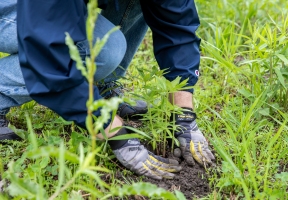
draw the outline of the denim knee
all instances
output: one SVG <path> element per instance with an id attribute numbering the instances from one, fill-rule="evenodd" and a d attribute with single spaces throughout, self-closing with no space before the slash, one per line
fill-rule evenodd
<path id="1" fill-rule="evenodd" d="M 1 0 L 0 3 L 0 52 L 4 52 L 10 54 L 14 54 L 18 52 L 17 30 L 16 24 L 16 20 L 17 14 L 16 15 L 17 5 L 17 0 L 13 0 L 5 1 L 4 2 Z"/>
<path id="2" fill-rule="evenodd" d="M 112 73 L 119 65 L 125 55 L 127 46 L 125 37 L 121 31 L 117 30 L 110 35 L 105 45 L 104 45 L 96 59 L 97 70 L 94 77 L 96 82 L 99 82 Z M 94 38 L 95 42 L 97 38 L 103 38 L 105 34 L 115 26 L 109 21 L 105 18 L 103 16 L 99 15 L 97 20 L 96 25 L 94 32 Z M 85 61 L 85 57 L 90 56 L 89 44 L 87 40 L 76 43 L 83 62 Z"/>
<path id="3" fill-rule="evenodd" d="M 127 47 L 126 40 L 123 34 L 120 30 L 117 31 L 111 34 L 106 44 L 101 51 L 96 60 L 97 68 L 97 70 L 95 76 L 95 81 L 98 82 L 102 80 L 114 72 L 121 62 L 126 52 Z"/>

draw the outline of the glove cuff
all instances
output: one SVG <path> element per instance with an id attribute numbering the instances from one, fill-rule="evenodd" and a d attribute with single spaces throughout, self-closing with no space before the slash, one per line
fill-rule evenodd
<path id="1" fill-rule="evenodd" d="M 185 133 L 190 132 L 191 127 L 190 129 L 191 124 L 195 121 L 196 117 L 197 117 L 195 113 L 194 113 L 192 108 L 182 107 L 180 108 L 185 109 L 181 114 L 175 114 L 175 124 L 179 126 L 177 131 L 173 133 L 176 138 L 181 135 Z M 172 122 L 173 119 L 171 119 Z"/>
<path id="2" fill-rule="evenodd" d="M 126 140 L 108 140 L 108 143 L 113 151 L 119 149 L 127 143 L 128 139 L 124 139 Z M 113 137 L 121 135 L 128 134 L 128 132 L 126 128 L 124 127 L 120 129 Z"/>
<path id="3" fill-rule="evenodd" d="M 194 113 L 192 108 L 182 107 L 182 108 L 186 110 L 181 114 L 175 114 L 175 121 L 178 122 L 193 122 L 197 117 L 196 113 Z"/>

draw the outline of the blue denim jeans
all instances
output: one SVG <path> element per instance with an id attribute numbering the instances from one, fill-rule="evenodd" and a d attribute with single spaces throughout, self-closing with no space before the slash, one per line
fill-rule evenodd
<path id="1" fill-rule="evenodd" d="M 96 23 L 96 28 L 94 32 L 94 38 L 101 38 L 115 25 L 121 25 L 121 30 L 114 33 L 110 36 L 108 41 L 100 53 L 96 60 L 97 66 L 97 71 L 95 75 L 95 81 L 108 82 L 114 81 L 124 76 L 127 69 L 133 57 L 145 35 L 148 27 L 143 17 L 139 0 L 119 0 L 119 7 L 117 11 L 114 4 L 114 0 L 110 0 L 107 9 L 102 12 L 99 16 Z M 19 64 L 18 55 L 18 48 L 16 28 L 16 14 L 17 0 L 0 0 L 0 52 L 4 52 L 11 55 L 0 59 L 0 114 L 5 114 L 9 111 L 9 107 L 18 106 L 31 100 L 25 84 Z M 83 41 L 76 44 L 83 58 L 89 54 L 89 49 L 86 41 Z"/>

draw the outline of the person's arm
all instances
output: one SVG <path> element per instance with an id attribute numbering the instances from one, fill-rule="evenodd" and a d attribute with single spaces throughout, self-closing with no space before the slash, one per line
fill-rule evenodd
<path id="1" fill-rule="evenodd" d="M 199 72 L 200 54 L 199 50 L 200 40 L 195 33 L 200 24 L 197 12 L 195 7 L 194 0 L 140 0 L 144 17 L 147 23 L 152 30 L 153 36 L 154 53 L 157 61 L 161 69 L 168 69 L 168 73 L 163 76 L 172 82 L 179 75 L 183 81 L 189 77 L 188 86 L 194 86 L 198 80 Z M 193 89 L 188 91 L 193 92 Z"/>
<path id="2" fill-rule="evenodd" d="M 76 123 L 82 127 L 85 127 L 85 120 L 87 115 L 86 102 L 88 98 L 88 85 L 85 79 L 75 65 L 75 62 L 70 58 L 68 46 L 65 43 L 65 31 L 70 34 L 75 43 L 86 39 L 85 24 L 85 19 L 86 11 L 84 1 L 74 0 L 18 0 L 17 17 L 17 25 L 19 49 L 19 58 L 21 68 L 27 88 L 32 99 L 45 106 L 53 110 L 65 119 Z M 94 88 L 95 99 L 101 98 L 98 89 Z M 99 115 L 100 111 L 96 111 L 94 115 Z"/>

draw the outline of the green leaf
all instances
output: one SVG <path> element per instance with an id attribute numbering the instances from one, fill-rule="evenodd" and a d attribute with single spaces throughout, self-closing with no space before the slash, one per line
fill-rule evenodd
<path id="1" fill-rule="evenodd" d="M 183 197 L 180 193 L 179 195 L 180 191 L 178 194 L 180 198 L 176 197 L 172 192 L 166 191 L 166 190 L 162 188 L 158 188 L 156 185 L 149 183 L 137 182 L 139 183 L 134 183 L 131 185 L 125 185 L 121 188 L 117 187 L 115 188 L 111 188 L 111 193 L 115 196 L 123 197 L 133 195 L 140 195 L 153 198 L 160 198 L 172 200 L 176 200 L 178 199 L 182 200 L 184 198 Z"/>
<path id="2" fill-rule="evenodd" d="M 183 193 L 177 190 L 175 190 L 175 193 L 178 200 L 186 200 L 186 198 Z"/>
<path id="3" fill-rule="evenodd" d="M 33 130 L 32 123 L 30 118 L 27 112 L 25 114 L 28 128 L 29 132 L 29 136 L 28 137 L 29 143 L 30 141 L 32 145 L 35 150 L 38 149 L 38 145 L 36 136 Z"/>
<path id="4" fill-rule="evenodd" d="M 244 88 L 240 89 L 238 89 L 238 92 L 248 99 L 251 97 L 256 96 L 253 94 L 248 90 Z"/>
<path id="5" fill-rule="evenodd" d="M 288 183 L 288 172 L 283 172 L 279 174 L 277 174 L 276 173 L 275 178 L 280 179 L 284 184 L 284 182 Z"/>
<path id="6" fill-rule="evenodd" d="M 29 179 L 19 178 L 17 173 L 14 172 L 14 164 L 13 161 L 9 167 L 8 176 L 11 182 L 11 183 L 8 187 L 9 194 L 12 196 L 22 197 L 28 199 L 35 199 L 39 191 L 41 191 L 42 195 L 43 195 L 41 199 L 45 199 L 46 194 L 44 189 L 40 187 L 37 183 L 30 181 Z"/>
<path id="7" fill-rule="evenodd" d="M 59 165 L 58 182 L 57 192 L 60 191 L 61 187 L 64 182 L 65 174 L 65 147 L 63 142 L 62 140 L 60 146 L 59 151 L 59 155 L 58 159 Z"/>
<path id="8" fill-rule="evenodd" d="M 286 87 L 284 78 L 279 68 L 275 68 L 274 70 L 277 76 L 279 81 L 284 88 L 287 89 Z"/>
<path id="9" fill-rule="evenodd" d="M 48 157 L 43 157 L 40 162 L 39 164 L 42 169 L 46 167 L 49 163 L 50 162 L 50 158 Z"/>
<path id="10" fill-rule="evenodd" d="M 71 136 L 72 144 L 76 149 L 78 147 L 80 143 L 87 142 L 85 143 L 90 144 L 90 142 L 89 138 L 85 136 L 82 134 L 80 134 L 76 132 L 72 132 Z"/>
<path id="11" fill-rule="evenodd" d="M 58 158 L 59 156 L 59 148 L 52 146 L 44 146 L 32 151 L 27 152 L 27 157 L 35 159 L 41 157 L 49 156 Z M 65 155 L 64 153 L 65 159 L 65 160 L 69 161 L 73 163 L 78 164 L 79 163 L 79 159 L 77 155 L 72 153 L 69 151 L 65 150 Z"/>
<path id="12" fill-rule="evenodd" d="M 137 129 L 129 126 L 126 126 L 124 127 L 130 130 L 143 136 L 149 139 L 152 139 L 149 135 L 144 132 Z"/>
<path id="13" fill-rule="evenodd" d="M 69 33 L 65 33 L 66 35 L 65 42 L 66 44 L 69 48 L 69 52 L 72 59 L 76 62 L 76 66 L 78 70 L 80 70 L 83 76 L 87 78 L 88 77 L 87 70 L 84 66 L 83 63 L 82 58 L 80 56 L 78 49 L 74 43 L 74 42 L 70 36 Z"/>
<path id="14" fill-rule="evenodd" d="M 126 135 L 121 135 L 110 138 L 107 140 L 126 140 L 130 139 L 137 138 L 141 139 L 144 138 L 142 135 L 136 134 L 124 134 Z"/>
<path id="15" fill-rule="evenodd" d="M 25 197 L 29 199 L 34 199 L 37 193 L 37 185 L 34 183 L 27 181 L 25 181 L 22 179 L 11 178 L 12 182 L 13 181 L 8 187 L 9 194 L 12 196 L 18 196 Z"/>
<path id="16" fill-rule="evenodd" d="M 258 111 L 261 115 L 265 116 L 269 116 L 270 114 L 270 109 L 269 108 L 265 108 L 263 109 L 262 109 Z"/>
<path id="17" fill-rule="evenodd" d="M 104 196 L 102 192 L 102 191 L 95 189 L 95 185 L 91 185 L 85 182 L 81 182 L 78 184 L 74 184 L 73 187 L 89 193 L 92 195 L 93 195 L 98 198 L 102 197 Z M 75 199 L 70 199 L 73 200 Z"/>
<path id="18" fill-rule="evenodd" d="M 283 61 L 285 65 L 288 65 L 288 60 L 284 55 L 280 54 L 276 54 L 277 57 L 282 61 Z"/>

